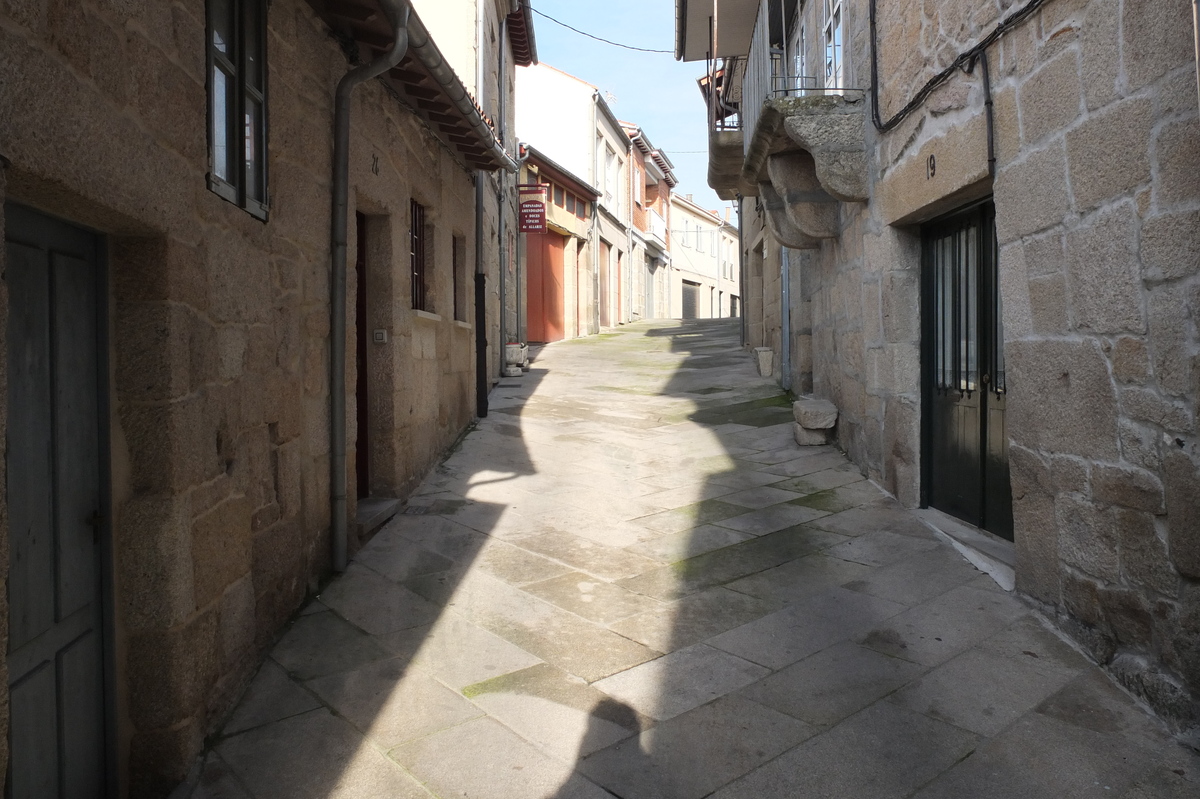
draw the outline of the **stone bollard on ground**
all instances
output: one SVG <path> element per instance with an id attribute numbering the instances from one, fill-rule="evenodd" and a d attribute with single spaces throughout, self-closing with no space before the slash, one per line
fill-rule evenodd
<path id="1" fill-rule="evenodd" d="M 753 349 L 756 366 L 761 377 L 770 377 L 773 372 L 773 352 L 770 348 L 764 347 L 757 347 Z"/>
<path id="2" fill-rule="evenodd" d="M 836 423 L 838 412 L 836 407 L 831 401 L 809 397 L 803 397 L 793 402 L 794 432 L 796 443 L 801 446 L 815 446 L 827 444 L 830 438 L 830 434 Z"/>

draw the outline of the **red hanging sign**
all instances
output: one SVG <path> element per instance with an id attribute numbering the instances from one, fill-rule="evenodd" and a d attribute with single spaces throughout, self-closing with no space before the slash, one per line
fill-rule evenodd
<path id="1" fill-rule="evenodd" d="M 520 221 L 520 232 L 527 233 L 547 233 L 546 212 L 546 206 L 542 200 L 523 200 L 520 205 L 519 217 Z"/>

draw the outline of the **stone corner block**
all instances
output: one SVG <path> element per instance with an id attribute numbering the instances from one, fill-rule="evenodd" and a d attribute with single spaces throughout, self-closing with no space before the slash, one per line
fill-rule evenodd
<path id="1" fill-rule="evenodd" d="M 829 430 L 825 429 L 810 430 L 795 422 L 793 426 L 794 437 L 798 446 L 821 446 L 829 443 Z"/>
<path id="2" fill-rule="evenodd" d="M 760 376 L 765 377 L 770 377 L 773 372 L 773 352 L 770 348 L 764 347 L 755 347 L 754 352 L 755 362 Z"/>
<path id="3" fill-rule="evenodd" d="M 838 409 L 831 401 L 809 397 L 797 399 L 793 404 L 793 413 L 796 423 L 809 430 L 826 430 L 834 427 L 838 414 Z"/>

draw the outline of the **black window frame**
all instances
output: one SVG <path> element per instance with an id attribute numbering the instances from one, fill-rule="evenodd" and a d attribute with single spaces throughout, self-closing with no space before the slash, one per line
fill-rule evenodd
<path id="1" fill-rule="evenodd" d="M 414 199 L 410 199 L 410 260 L 411 282 L 411 306 L 413 310 L 428 312 L 432 312 L 428 300 L 428 257 L 426 219 L 426 207 Z"/>
<path id="2" fill-rule="evenodd" d="M 264 222 L 269 218 L 268 145 L 269 118 L 267 36 L 268 0 L 206 0 L 206 80 L 208 153 L 209 169 L 206 179 L 209 190 Z M 227 77 L 230 89 L 226 104 L 225 139 L 229 150 L 224 167 L 225 177 L 219 175 L 216 129 L 217 84 L 213 77 L 218 69 Z M 247 111 L 255 105 L 259 108 L 259 124 L 253 145 L 259 156 L 253 167 L 247 165 L 247 137 L 245 133 Z M 222 6 L 230 10 L 229 53 L 222 53 L 215 44 L 216 15 Z M 257 38 L 256 45 L 259 67 L 256 81 L 248 68 L 247 17 L 250 13 L 256 16 Z M 259 189 L 253 197 L 250 188 L 251 178 Z"/>

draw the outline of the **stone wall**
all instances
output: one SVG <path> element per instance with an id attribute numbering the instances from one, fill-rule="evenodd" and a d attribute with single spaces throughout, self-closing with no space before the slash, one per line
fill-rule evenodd
<path id="1" fill-rule="evenodd" d="M 1200 721 L 1200 440 L 1195 429 L 1200 382 L 1200 136 L 1190 4 L 1185 0 L 1053 0 L 988 50 L 994 99 L 995 179 L 989 173 L 981 75 L 956 74 L 895 130 L 881 135 L 864 119 L 871 200 L 841 204 L 841 234 L 805 256 L 798 312 L 793 289 L 793 321 L 811 317 L 813 391 L 839 406 L 838 442 L 864 471 L 911 507 L 920 503 L 920 225 L 977 198 L 995 197 L 1009 388 L 1008 413 L 1019 589 L 1042 607 L 1095 656 L 1181 728 Z M 899 109 L 933 75 L 1024 3 L 879 0 L 881 105 L 885 118 Z M 869 86 L 870 41 L 866 0 L 847 5 L 849 85 Z M 748 300 L 747 313 L 758 313 L 767 338 L 776 321 Z M 804 385 L 796 357 L 795 384 Z M 936 155 L 936 175 L 926 167 Z"/>
<path id="2" fill-rule="evenodd" d="M 207 190 L 204 0 L 34 3 L 0 0 L 0 108 L 21 110 L 0 115 L 0 152 L 9 162 L 0 199 L 29 205 L 105 234 L 109 249 L 117 683 L 119 749 L 124 789 L 132 796 L 163 796 L 180 777 L 248 680 L 266 646 L 329 570 L 329 237 L 332 93 L 348 66 L 341 48 L 302 0 L 275 0 L 269 10 L 270 152 L 271 220 L 262 223 Z M 451 257 L 454 236 L 465 247 L 468 304 L 474 295 L 474 174 L 378 82 L 359 87 L 353 105 L 350 211 L 368 214 L 369 326 L 388 330 L 388 343 L 370 345 L 374 487 L 402 497 L 471 420 L 474 410 L 474 329 L 452 320 Z M 429 206 L 434 314 L 421 319 L 411 310 L 408 251 L 410 196 Z M 497 191 L 487 194 L 489 319 L 498 321 Z M 348 429 L 354 447 L 354 218 L 350 226 Z M 500 360 L 495 329 L 488 334 L 493 374 Z"/>

